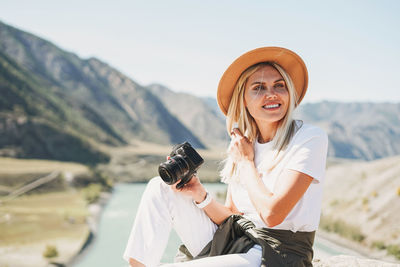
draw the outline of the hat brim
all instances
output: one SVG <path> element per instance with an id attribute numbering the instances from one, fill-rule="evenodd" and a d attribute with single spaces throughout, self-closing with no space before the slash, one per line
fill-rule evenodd
<path id="1" fill-rule="evenodd" d="M 227 69 L 222 76 L 218 85 L 217 98 L 218 104 L 223 113 L 226 115 L 229 107 L 234 88 L 241 74 L 249 67 L 255 64 L 263 62 L 274 62 L 281 66 L 288 74 L 292 80 L 297 94 L 297 104 L 299 104 L 303 98 L 306 92 L 308 84 L 308 73 L 304 61 L 295 53 L 291 50 L 279 47 L 262 47 L 250 51 L 242 55 L 233 62 Z"/>

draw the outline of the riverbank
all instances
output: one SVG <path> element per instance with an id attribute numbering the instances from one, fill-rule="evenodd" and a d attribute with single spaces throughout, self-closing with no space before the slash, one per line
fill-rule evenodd
<path id="1" fill-rule="evenodd" d="M 78 263 L 90 252 L 90 248 L 92 247 L 95 240 L 97 236 L 100 222 L 102 213 L 105 207 L 111 198 L 113 193 L 102 192 L 97 202 L 93 203 L 88 206 L 88 210 L 89 214 L 86 221 L 89 229 L 89 233 L 83 244 L 80 247 L 76 254 L 69 259 L 65 264 L 67 266 L 73 266 Z"/>
<path id="2" fill-rule="evenodd" d="M 89 233 L 89 229 L 86 223 L 87 209 L 86 203 L 80 193 L 74 190 L 68 190 L 70 191 L 46 193 L 22 196 L 9 202 L 0 205 L 0 266 L 17 266 L 22 267 L 29 266 L 46 266 L 49 261 L 64 263 L 77 254 L 85 241 Z M 47 246 L 51 246 L 56 249 L 58 256 L 46 260 L 43 256 Z"/>

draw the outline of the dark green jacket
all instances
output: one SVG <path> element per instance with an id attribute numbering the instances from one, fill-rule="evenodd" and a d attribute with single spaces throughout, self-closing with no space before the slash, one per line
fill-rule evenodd
<path id="1" fill-rule="evenodd" d="M 206 257 L 230 254 L 245 253 L 257 243 L 262 247 L 262 261 L 261 266 L 265 267 L 298 266 L 312 266 L 313 251 L 312 247 L 314 242 L 315 232 L 293 232 L 289 230 L 280 230 L 264 228 L 256 228 L 252 222 L 240 215 L 232 215 L 223 222 L 216 231 L 212 240 L 200 253 L 195 259 Z"/>

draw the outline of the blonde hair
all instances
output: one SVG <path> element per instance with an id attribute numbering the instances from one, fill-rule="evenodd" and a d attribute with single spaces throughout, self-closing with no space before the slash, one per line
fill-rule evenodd
<path id="1" fill-rule="evenodd" d="M 285 81 L 289 96 L 289 103 L 287 111 L 284 117 L 279 121 L 277 130 L 275 136 L 271 141 L 273 145 L 274 155 L 272 159 L 268 161 L 268 166 L 262 167 L 266 171 L 270 171 L 278 164 L 281 159 L 280 152 L 286 148 L 290 141 L 296 130 L 296 124 L 292 117 L 297 104 L 297 94 L 293 83 L 290 77 L 282 67 L 273 62 L 263 62 L 251 66 L 244 71 L 239 78 L 235 86 L 227 113 L 226 122 L 226 128 L 229 135 L 235 122 L 236 122 L 239 129 L 251 142 L 255 141 L 259 133 L 257 125 L 254 119 L 245 106 L 244 95 L 247 81 L 250 76 L 263 67 L 267 66 L 271 66 L 277 70 Z M 226 182 L 238 175 L 237 169 L 231 158 L 228 156 L 222 163 L 224 166 L 220 173 L 222 181 Z"/>

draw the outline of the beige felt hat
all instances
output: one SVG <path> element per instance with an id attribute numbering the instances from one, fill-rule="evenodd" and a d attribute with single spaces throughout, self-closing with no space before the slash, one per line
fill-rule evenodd
<path id="1" fill-rule="evenodd" d="M 299 104 L 303 98 L 306 92 L 308 84 L 308 73 L 304 61 L 295 53 L 289 49 L 278 47 L 261 47 L 245 53 L 235 60 L 227 69 L 222 76 L 218 86 L 217 97 L 218 105 L 226 116 L 235 85 L 240 76 L 246 69 L 255 64 L 263 62 L 274 62 L 281 66 L 289 75 L 293 82 L 298 97 L 297 104 Z"/>

